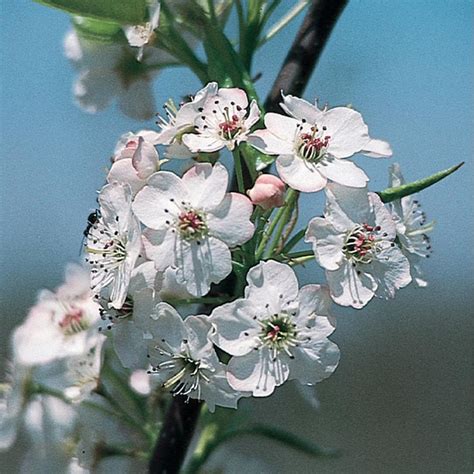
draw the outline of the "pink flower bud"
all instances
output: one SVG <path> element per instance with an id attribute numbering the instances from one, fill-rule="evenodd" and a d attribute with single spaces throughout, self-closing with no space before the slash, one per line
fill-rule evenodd
<path id="1" fill-rule="evenodd" d="M 253 187 L 246 192 L 254 205 L 259 205 L 265 210 L 276 207 L 280 207 L 284 205 L 285 184 L 276 176 L 269 174 L 262 174 L 257 179 Z"/>

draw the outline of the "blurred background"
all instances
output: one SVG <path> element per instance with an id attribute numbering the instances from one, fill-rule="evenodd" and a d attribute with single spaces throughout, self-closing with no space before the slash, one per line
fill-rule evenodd
<path id="1" fill-rule="evenodd" d="M 258 418 L 297 432 L 324 446 L 339 448 L 343 456 L 332 460 L 316 460 L 255 438 L 233 442 L 231 448 L 248 456 L 261 457 L 275 473 L 471 473 L 472 424 L 471 403 L 473 238 L 472 234 L 473 68 L 472 1 L 449 0 L 351 0 L 338 23 L 304 96 L 333 106 L 351 104 L 362 113 L 373 136 L 390 142 L 407 180 L 423 177 L 464 160 L 467 164 L 453 176 L 424 192 L 420 201 L 429 218 L 437 221 L 433 237 L 434 254 L 423 265 L 430 286 L 423 290 L 412 286 L 399 292 L 393 301 L 374 301 L 361 311 L 335 308 L 339 325 L 332 339 L 339 344 L 343 356 L 336 374 L 316 387 L 321 409 L 315 411 L 290 384 L 270 398 L 251 402 Z M 116 142 L 121 133 L 155 126 L 124 117 L 115 106 L 97 115 L 88 115 L 74 105 L 71 90 L 75 72 L 63 54 L 63 37 L 70 27 L 68 16 L 26 0 L 2 2 L 1 137 L 1 328 L 2 373 L 8 356 L 10 331 L 24 318 L 39 289 L 56 287 L 62 280 L 65 263 L 79 260 L 82 234 Z M 257 54 L 254 72 L 263 74 L 256 87 L 263 98 L 267 94 L 302 17 Z M 176 99 L 199 90 L 200 82 L 185 69 L 170 69 L 160 74 L 154 84 L 157 111 L 170 96 Z M 386 186 L 390 160 L 355 159 L 371 178 L 370 187 L 376 191 Z M 313 195 L 303 199 L 302 219 L 307 220 L 322 211 L 323 196 Z M 0 458 L 0 472 L 13 473 L 22 450 L 21 440 L 10 456 Z M 301 283 L 323 281 L 323 275 L 314 263 L 301 270 Z M 248 466 L 240 464 L 236 472 L 261 472 L 249 462 Z M 279 13 L 293 3 L 284 1 Z"/>

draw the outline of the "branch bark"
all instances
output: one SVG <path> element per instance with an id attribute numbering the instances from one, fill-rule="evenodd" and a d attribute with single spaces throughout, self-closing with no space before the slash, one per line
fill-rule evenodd
<path id="1" fill-rule="evenodd" d="M 301 96 L 305 88 L 338 19 L 349 0 L 313 0 L 291 47 L 285 59 L 278 75 L 264 104 L 265 112 L 280 112 L 281 90 L 286 94 Z"/>

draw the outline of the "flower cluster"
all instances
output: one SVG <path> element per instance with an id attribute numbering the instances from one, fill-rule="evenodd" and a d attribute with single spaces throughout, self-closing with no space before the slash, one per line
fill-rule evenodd
<path id="1" fill-rule="evenodd" d="M 288 115 L 269 113 L 262 118 L 266 128 L 259 128 L 261 113 L 255 100 L 249 101 L 245 91 L 237 88 L 219 88 L 217 83 L 210 83 L 178 108 L 170 101 L 157 129 L 124 134 L 117 144 L 105 185 L 98 194 L 98 209 L 90 216 L 84 247 L 86 267 L 72 266 L 67 269 L 66 282 L 54 292 L 43 291 L 24 323 L 14 332 L 14 375 L 5 392 L 2 408 L 2 446 L 10 445 L 19 422 L 33 404 L 43 413 L 42 420 L 65 428 L 55 444 L 70 438 L 76 463 L 86 468 L 111 460 L 104 456 L 105 446 L 114 453 L 119 467 L 131 462 L 129 443 L 146 449 L 147 410 L 155 410 L 166 393 L 204 401 L 212 412 L 216 406 L 236 408 L 241 397 L 267 397 L 289 379 L 311 387 L 332 374 L 339 363 L 339 348 L 328 338 L 336 327 L 332 304 L 362 308 L 375 296 L 387 299 L 414 280 L 422 286 L 419 263 L 431 251 L 427 234 L 431 229 L 414 198 L 405 196 L 386 205 L 378 194 L 368 190 L 368 176 L 349 159 L 358 152 L 374 157 L 389 157 L 392 151 L 386 142 L 371 138 L 360 113 L 348 107 L 320 108 L 294 96 L 283 96 L 281 107 Z M 325 192 L 326 208 L 296 232 L 299 193 Z M 325 271 L 327 282 L 300 286 L 294 268 L 307 261 L 317 262 Z M 141 60 L 145 61 L 156 15 L 151 23 L 143 30 L 127 29 L 127 36 L 139 47 Z M 276 156 L 276 175 L 266 173 L 256 176 L 250 152 Z M 225 153 L 232 150 L 238 185 L 231 190 Z M 169 160 L 189 159 L 185 172 L 180 174 L 164 168 Z M 391 166 L 390 187 L 400 186 L 404 182 L 398 165 Z M 244 168 L 253 179 L 250 186 L 241 177 Z M 309 244 L 306 250 L 293 252 L 295 245 Z M 140 397 L 154 400 L 145 410 Z M 161 161 L 157 146 L 164 147 Z M 144 420 L 137 419 L 136 408 Z"/>

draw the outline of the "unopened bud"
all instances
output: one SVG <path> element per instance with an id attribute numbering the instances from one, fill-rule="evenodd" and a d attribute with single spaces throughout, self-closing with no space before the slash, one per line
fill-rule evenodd
<path id="1" fill-rule="evenodd" d="M 258 205 L 266 210 L 276 207 L 280 207 L 284 205 L 285 184 L 276 176 L 269 174 L 262 174 L 257 179 L 253 187 L 246 192 L 254 205 Z"/>

